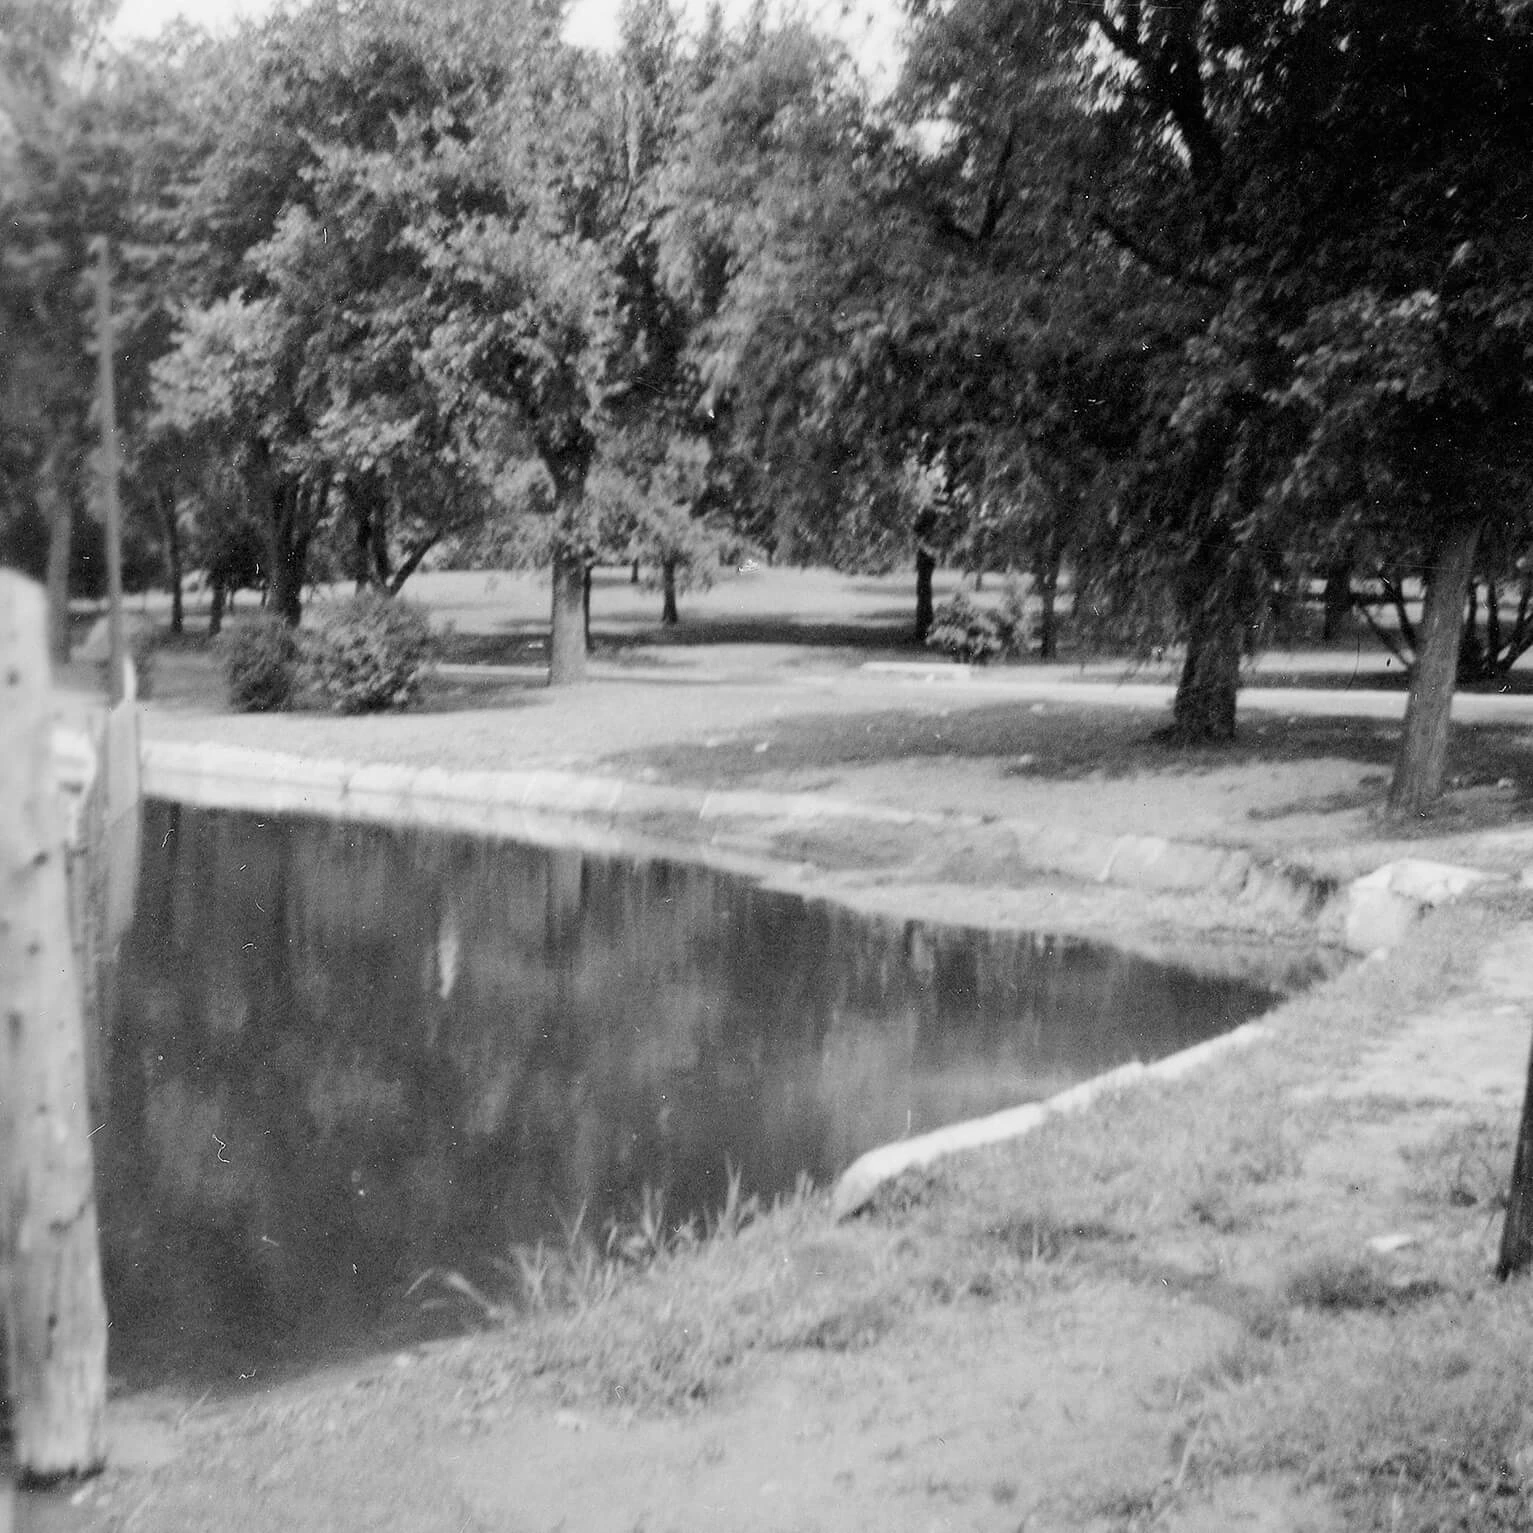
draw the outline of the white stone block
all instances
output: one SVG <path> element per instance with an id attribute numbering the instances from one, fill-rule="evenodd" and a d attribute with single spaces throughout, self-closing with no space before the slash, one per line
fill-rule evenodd
<path id="1" fill-rule="evenodd" d="M 1365 954 L 1397 946 L 1425 909 L 1457 898 L 1490 876 L 1476 869 L 1421 859 L 1402 859 L 1383 866 L 1349 884 L 1346 894 L 1344 928 L 1346 945 L 1354 952 Z"/>

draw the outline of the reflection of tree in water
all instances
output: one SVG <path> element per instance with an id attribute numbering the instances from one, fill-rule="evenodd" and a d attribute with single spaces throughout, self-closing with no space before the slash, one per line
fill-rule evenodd
<path id="1" fill-rule="evenodd" d="M 112 1123 L 102 1159 L 109 1267 L 123 1368 L 153 1370 L 132 1338 L 170 1362 L 149 1318 L 172 1314 L 188 1353 L 249 1365 L 385 1327 L 411 1277 L 432 1264 L 476 1272 L 511 1243 L 559 1233 L 559 1214 L 624 1212 L 647 1182 L 665 1186 L 675 1212 L 721 1204 L 725 1154 L 745 1170 L 747 1191 L 790 1187 L 800 1168 L 825 1177 L 870 1143 L 929 1125 L 930 1114 L 990 1110 L 1144 1052 L 1164 1052 L 1236 1020 L 1209 1016 L 1210 985 L 1079 945 L 876 923 L 707 872 L 659 863 L 634 865 L 471 840 L 158 808 L 149 817 L 139 922 L 124 949 L 111 1065 Z M 1265 999 L 1257 991 L 1225 987 L 1240 1016 Z M 1123 1040 L 1122 997 L 1130 996 L 1141 1037 Z"/>

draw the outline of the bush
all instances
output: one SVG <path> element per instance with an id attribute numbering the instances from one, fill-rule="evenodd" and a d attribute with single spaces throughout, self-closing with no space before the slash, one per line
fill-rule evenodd
<path id="1" fill-rule="evenodd" d="M 300 662 L 300 647 L 297 633 L 276 614 L 264 612 L 233 630 L 223 640 L 225 672 L 231 706 L 239 712 L 279 711 L 292 705 Z"/>
<path id="2" fill-rule="evenodd" d="M 391 598 L 368 589 L 326 613 L 317 628 L 304 639 L 302 687 L 316 703 L 340 713 L 364 713 L 404 707 L 411 701 L 429 666 L 434 646 L 428 617 L 422 608 L 398 598 Z"/>
<path id="3" fill-rule="evenodd" d="M 1015 583 L 1009 583 L 1001 605 L 995 609 L 979 607 L 961 592 L 937 609 L 925 642 L 928 647 L 950 654 L 959 662 L 981 665 L 997 658 L 1021 652 L 1028 642 L 1030 627 L 1021 590 Z"/>

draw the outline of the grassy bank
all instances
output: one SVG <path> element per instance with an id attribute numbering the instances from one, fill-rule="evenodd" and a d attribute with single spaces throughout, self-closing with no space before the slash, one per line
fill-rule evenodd
<path id="1" fill-rule="evenodd" d="M 833 1225 L 822 1189 L 763 1210 L 736 1196 L 709 1233 L 678 1234 L 653 1204 L 611 1235 L 504 1253 L 503 1284 L 474 1294 L 437 1272 L 416 1296 L 457 1306 L 473 1336 L 224 1402 L 123 1400 L 113 1412 L 158 1448 L 128 1454 L 70 1510 L 86 1528 L 261 1533 L 277 1529 L 731 1533 L 1180 1529 L 1532 1529 L 1533 1399 L 1522 1365 L 1533 1339 L 1529 1285 L 1490 1277 L 1527 1058 L 1533 898 L 1511 884 L 1429 918 L 1389 960 L 1358 965 L 1279 1009 L 1273 1039 L 1185 1082 L 1143 1085 L 1019 1141 L 893 1183 L 864 1217 Z M 1442 819 L 1387 842 L 1368 814 L 1383 785 L 1394 725 L 1304 719 L 1250 721 L 1234 754 L 1168 753 L 1151 738 L 1158 715 L 880 681 L 831 651 L 736 649 L 723 640 L 667 650 L 685 685 L 645 672 L 560 695 L 512 678 L 452 679 L 417 713 L 379 719 L 231 718 L 215 699 L 210 657 L 191 647 L 171 661 L 144 725 L 151 738 L 227 740 L 346 760 L 601 772 L 644 780 L 824 793 L 948 815 L 881 834 L 758 823 L 707 826 L 707 838 L 772 864 L 809 863 L 842 899 L 900 915 L 1197 944 L 1239 930 L 1267 951 L 1284 932 L 1240 918 L 1215 897 L 1038 883 L 991 823 L 1009 817 L 1249 846 L 1347 876 L 1400 854 L 1446 857 L 1514 873 L 1525 860 L 1525 728 L 1458 730 L 1457 787 Z M 784 632 L 780 613 L 740 605 L 779 592 L 745 585 L 731 595 L 757 644 Z"/>
<path id="2" fill-rule="evenodd" d="M 886 1189 L 867 1219 L 833 1230 L 814 1206 L 796 1205 L 745 1234 L 661 1264 L 601 1306 L 546 1321 L 475 1356 L 471 1377 L 551 1381 L 561 1398 L 674 1411 L 725 1392 L 756 1352 L 874 1348 L 944 1306 L 1034 1305 L 1042 1295 L 1100 1304 L 1122 1286 L 1209 1311 L 1234 1327 L 1212 1358 L 1164 1402 L 1169 1456 L 1159 1476 L 1135 1487 L 1081 1485 L 1066 1512 L 1138 1525 L 1207 1494 L 1221 1477 L 1281 1472 L 1335 1498 L 1350 1528 L 1532 1526 L 1533 1447 L 1524 1361 L 1533 1346 L 1533 1305 L 1526 1284 L 1498 1287 L 1489 1276 L 1488 1245 L 1510 1167 L 1513 1119 L 1469 1110 L 1412 1132 L 1412 1103 L 1369 1098 L 1347 1105 L 1302 1090 L 1341 1077 L 1367 1044 L 1388 1036 L 1406 1014 L 1451 1003 L 1474 987 L 1474 955 L 1512 913 L 1479 908 L 1444 915 L 1398 960 L 1359 967 L 1277 1014 L 1279 1041 L 1190 1081 L 1132 1090 L 1082 1118 L 1058 1121 L 1014 1147 L 956 1159 Z M 1344 1139 L 1360 1120 L 1394 1122 L 1406 1183 L 1387 1207 L 1359 1205 L 1356 1181 L 1337 1187 L 1308 1163 L 1316 1146 Z M 1413 1242 L 1392 1256 L 1375 1255 L 1360 1238 L 1360 1223 L 1410 1226 Z"/>
<path id="3" fill-rule="evenodd" d="M 480 1332 L 341 1380 L 314 1380 L 193 1414 L 179 1425 L 176 1459 L 149 1475 L 111 1474 L 88 1498 L 108 1528 L 130 1503 L 146 1509 L 132 1526 L 192 1530 L 215 1504 L 227 1529 L 378 1526 L 368 1509 L 387 1500 L 397 1528 L 906 1528 L 1215 1529 L 1261 1514 L 1270 1528 L 1533 1528 L 1526 1356 L 1533 1345 L 1533 1297 L 1524 1281 L 1500 1287 L 1490 1277 L 1518 1097 L 1447 1093 L 1430 1057 L 1419 1060 L 1420 1080 L 1379 1074 L 1371 1059 L 1436 1038 L 1446 1056 L 1506 1003 L 1485 981 L 1484 955 L 1526 937 L 1527 900 L 1507 897 L 1438 913 L 1396 959 L 1359 965 L 1275 1014 L 1275 1038 L 1188 1081 L 1139 1087 L 1011 1145 L 953 1160 L 889 1186 L 866 1216 L 834 1226 L 818 1193 L 760 1211 L 736 1202 L 707 1239 L 676 1238 L 652 1208 L 641 1260 L 617 1261 L 609 1278 L 533 1276 L 509 1257 L 504 1291 L 480 1296 Z M 748 1481 L 798 1495 L 768 1510 L 726 1500 Z M 336 1475 L 368 1492 L 336 1504 Z M 1527 1047 L 1522 1016 L 1512 1020 L 1519 1059 Z M 504 1522 L 512 1506 L 554 1509 Z"/>

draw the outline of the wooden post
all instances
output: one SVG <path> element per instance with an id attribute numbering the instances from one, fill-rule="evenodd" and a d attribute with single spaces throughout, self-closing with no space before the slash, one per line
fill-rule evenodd
<path id="1" fill-rule="evenodd" d="M 70 937 L 63 816 L 53 757 L 45 598 L 39 586 L 0 569 L 0 716 L 6 720 L 7 748 L 0 752 L 0 1305 L 4 1318 L 15 1464 L 23 1482 L 44 1484 L 93 1472 L 101 1466 L 106 1372 L 106 1321 L 98 1244 L 80 987 Z"/>

